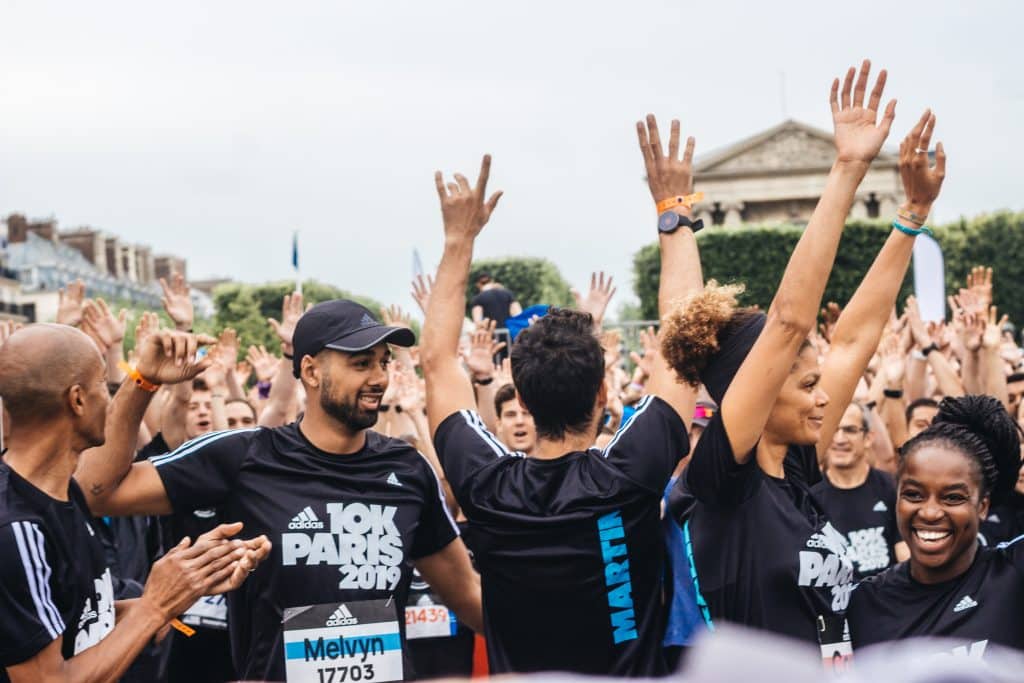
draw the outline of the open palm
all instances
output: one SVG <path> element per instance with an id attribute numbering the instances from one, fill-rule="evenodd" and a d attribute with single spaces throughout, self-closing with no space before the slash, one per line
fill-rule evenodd
<path id="1" fill-rule="evenodd" d="M 876 157 L 888 135 L 895 113 L 895 99 L 889 102 L 882 117 L 878 121 L 878 111 L 886 80 L 886 70 L 880 72 L 866 106 L 864 101 L 870 68 L 870 60 L 864 60 L 854 85 L 855 68 L 851 67 L 845 77 L 841 94 L 839 90 L 839 79 L 834 80 L 830 96 L 834 126 L 834 139 L 837 151 L 837 160 L 869 163 Z"/>

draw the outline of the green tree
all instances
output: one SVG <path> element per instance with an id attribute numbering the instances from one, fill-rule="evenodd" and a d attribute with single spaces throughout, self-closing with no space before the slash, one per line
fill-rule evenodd
<path id="1" fill-rule="evenodd" d="M 570 286 L 553 263 L 543 258 L 529 257 L 508 257 L 504 258 L 480 260 L 473 263 L 467 292 L 467 315 L 469 311 L 469 302 L 476 293 L 475 282 L 479 274 L 486 272 L 495 280 L 514 293 L 517 299 L 524 308 L 534 305 L 543 304 L 558 306 L 567 306 L 573 303 Z"/>
<path id="2" fill-rule="evenodd" d="M 244 347 L 251 345 L 262 345 L 274 353 L 280 353 L 280 343 L 267 322 L 268 318 L 280 319 L 282 299 L 294 290 L 294 281 L 281 281 L 261 284 L 225 283 L 214 290 L 213 297 L 216 310 L 213 326 L 217 331 L 230 326 L 237 331 Z M 341 298 L 353 300 L 365 305 L 376 318 L 382 304 L 371 298 L 352 294 L 331 285 L 310 280 L 303 283 L 303 294 L 305 302 L 313 304 L 332 299 Z"/>

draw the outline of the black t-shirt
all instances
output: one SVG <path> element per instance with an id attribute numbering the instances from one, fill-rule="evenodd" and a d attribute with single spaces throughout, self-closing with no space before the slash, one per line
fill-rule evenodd
<path id="1" fill-rule="evenodd" d="M 496 328 L 504 328 L 506 321 L 509 316 L 509 309 L 515 297 L 509 290 L 499 287 L 479 292 L 471 301 L 471 306 L 481 306 L 483 310 L 483 316 L 496 322 Z"/>
<path id="2" fill-rule="evenodd" d="M 821 505 L 834 527 L 847 537 L 850 556 L 855 566 L 855 577 L 857 581 L 884 570 L 896 562 L 894 546 L 902 540 L 898 530 L 895 513 L 896 503 L 896 485 L 891 475 L 871 467 L 865 482 L 856 488 L 844 489 L 836 487 L 826 478 L 810 489 Z"/>
<path id="3" fill-rule="evenodd" d="M 922 584 L 912 578 L 909 561 L 901 563 L 861 583 L 852 595 L 848 618 L 854 648 L 917 636 L 932 636 L 950 638 L 962 642 L 953 652 L 978 657 L 982 655 L 989 641 L 1019 650 L 1024 650 L 1024 618 L 1020 615 L 1024 602 L 1024 541 L 991 548 L 979 548 L 971 568 L 958 578 L 938 584 Z"/>
<path id="4" fill-rule="evenodd" d="M 495 673 L 558 670 L 593 674 L 645 676 L 664 672 L 660 645 L 664 624 L 660 587 L 664 566 L 664 550 L 659 517 L 661 493 L 677 461 L 688 452 L 687 431 L 673 408 L 656 397 L 642 400 L 634 417 L 602 451 L 574 452 L 550 461 L 508 453 L 473 411 L 461 411 L 448 417 L 437 429 L 435 442 L 451 487 L 471 525 L 475 562 L 481 573 L 485 623 L 490 670 Z"/>
<path id="5" fill-rule="evenodd" d="M 114 595 L 111 573 L 105 562 L 103 549 L 91 524 L 87 504 L 76 482 L 72 480 L 68 488 L 68 502 L 53 499 L 20 476 L 4 463 L 0 462 L 0 681 L 8 681 L 6 667 L 29 660 L 63 635 L 62 656 L 68 659 L 97 644 L 113 630 L 115 624 Z"/>
<path id="6" fill-rule="evenodd" d="M 818 616 L 834 621 L 846 609 L 853 584 L 853 566 L 847 554 L 846 540 L 828 521 L 827 516 L 810 493 L 809 481 L 820 480 L 814 447 L 791 446 L 784 461 L 785 479 L 772 478 L 760 468 L 753 453 L 744 465 L 736 463 L 720 413 L 709 422 L 683 475 L 670 495 L 670 512 L 679 520 L 691 552 L 697 595 L 707 604 L 706 621 L 726 620 L 812 642 L 818 642 Z"/>
<path id="7" fill-rule="evenodd" d="M 979 537 L 983 545 L 994 546 L 1000 543 L 1011 541 L 1024 534 L 1024 495 L 1014 491 L 1008 501 L 996 507 L 991 508 L 986 518 L 981 524 L 979 531 Z"/>
<path id="8" fill-rule="evenodd" d="M 193 440 L 173 452 L 153 460 L 175 510 L 218 509 L 222 520 L 244 522 L 244 537 L 266 534 L 274 549 L 240 589 L 228 595 L 229 627 L 235 664 L 241 679 L 285 680 L 282 615 L 284 608 L 348 601 L 392 599 L 397 623 L 404 628 L 404 608 L 412 570 L 411 561 L 440 551 L 455 539 L 459 533 L 444 504 L 440 484 L 428 461 L 406 443 L 369 431 L 364 449 L 354 454 L 338 455 L 318 450 L 302 433 L 298 423 L 274 429 L 261 428 L 212 433 Z"/>

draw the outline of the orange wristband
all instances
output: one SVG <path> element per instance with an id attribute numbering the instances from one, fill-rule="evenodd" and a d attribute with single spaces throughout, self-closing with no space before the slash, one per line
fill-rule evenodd
<path id="1" fill-rule="evenodd" d="M 118 367 L 137 385 L 144 390 L 152 393 L 157 391 L 160 387 L 160 385 L 153 384 L 141 376 L 137 369 L 131 366 L 126 361 L 120 361 Z"/>
<path id="2" fill-rule="evenodd" d="M 169 623 L 173 628 L 181 633 L 187 637 L 191 637 L 197 632 L 187 625 L 182 622 L 178 619 L 174 619 Z"/>
<path id="3" fill-rule="evenodd" d="M 704 196 L 704 192 L 697 192 L 692 194 L 683 196 L 675 196 L 657 202 L 656 208 L 659 214 L 663 213 L 668 210 L 677 206 L 684 206 L 688 209 L 692 208 L 693 204 L 703 200 Z"/>

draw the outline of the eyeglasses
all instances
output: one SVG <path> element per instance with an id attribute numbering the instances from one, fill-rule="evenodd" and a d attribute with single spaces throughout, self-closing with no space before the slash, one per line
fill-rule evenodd
<path id="1" fill-rule="evenodd" d="M 866 432 L 865 428 L 849 425 L 845 426 L 838 427 L 838 431 L 841 431 L 844 435 L 849 436 L 854 436 L 858 434 Z"/>

